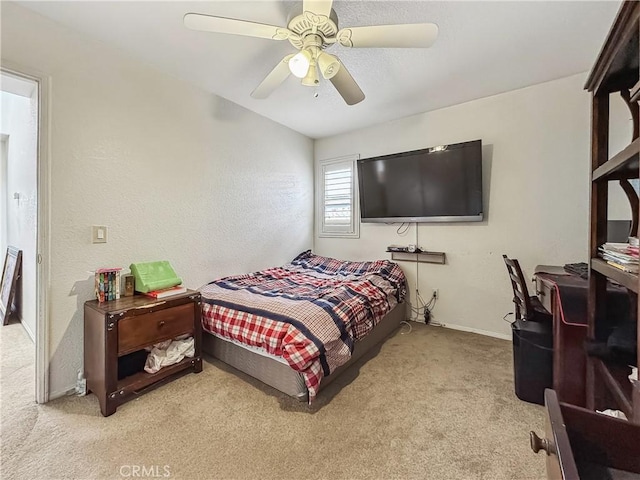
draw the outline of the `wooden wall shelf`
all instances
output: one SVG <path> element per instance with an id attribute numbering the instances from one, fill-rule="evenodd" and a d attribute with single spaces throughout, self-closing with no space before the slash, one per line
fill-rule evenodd
<path id="1" fill-rule="evenodd" d="M 443 252 L 433 252 L 429 251 L 415 252 L 397 252 L 387 251 L 392 254 L 392 260 L 397 261 L 401 261 L 425 263 L 444 264 L 446 263 L 446 254 Z"/>

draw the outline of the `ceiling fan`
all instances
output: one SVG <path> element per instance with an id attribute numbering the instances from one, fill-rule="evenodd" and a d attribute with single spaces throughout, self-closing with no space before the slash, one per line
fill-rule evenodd
<path id="1" fill-rule="evenodd" d="M 438 32 L 438 26 L 431 23 L 367 26 L 338 29 L 338 21 L 336 13 L 332 8 L 333 0 L 303 0 L 302 5 L 292 12 L 286 28 L 247 21 L 188 12 L 184 17 L 184 25 L 188 28 L 195 30 L 256 37 L 277 40 L 288 40 L 300 52 L 285 56 L 250 95 L 258 100 L 266 98 L 292 74 L 300 79 L 303 85 L 314 86 L 319 83 L 318 70 L 322 77 L 330 81 L 348 105 L 355 105 L 364 99 L 365 95 L 344 65 L 337 57 L 326 52 L 325 49 L 337 43 L 347 48 L 369 48 L 373 47 L 386 48 L 428 48 L 435 42 Z"/>

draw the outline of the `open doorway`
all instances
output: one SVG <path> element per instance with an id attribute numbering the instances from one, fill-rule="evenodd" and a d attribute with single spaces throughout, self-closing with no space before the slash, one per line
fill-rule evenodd
<path id="1" fill-rule="evenodd" d="M 0 263 L 4 262 L 8 247 L 14 247 L 22 252 L 22 261 L 14 303 L 15 307 L 8 324 L 0 327 L 0 340 L 2 344 L 2 381 L 3 401 L 8 388 L 16 393 L 10 398 L 42 403 L 48 401 L 48 366 L 46 338 L 46 304 L 42 292 L 47 288 L 43 281 L 42 252 L 48 241 L 40 232 L 43 218 L 48 218 L 41 194 L 48 181 L 46 174 L 44 184 L 41 173 L 47 164 L 48 157 L 42 155 L 43 137 L 41 130 L 43 125 L 42 83 L 38 78 L 25 75 L 4 68 L 4 63 L 0 76 Z"/>
<path id="2" fill-rule="evenodd" d="M 16 294 L 16 312 L 11 316 L 13 321 L 19 321 L 35 346 L 36 309 L 37 203 L 37 156 L 38 134 L 38 87 L 36 82 L 2 73 L 0 80 L 0 96 L 2 115 L 0 123 L 0 133 L 3 138 L 1 183 L 4 211 L 0 211 L 0 224 L 6 228 L 0 247 L 3 261 L 8 246 L 12 246 L 22 251 L 22 273 L 18 281 L 19 288 Z"/>

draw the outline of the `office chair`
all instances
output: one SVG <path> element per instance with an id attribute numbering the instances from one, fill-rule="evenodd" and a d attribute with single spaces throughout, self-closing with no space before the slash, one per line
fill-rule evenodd
<path id="1" fill-rule="evenodd" d="M 515 305 L 515 314 L 516 320 L 523 320 L 544 323 L 552 323 L 552 314 L 544 308 L 537 296 L 530 296 L 526 284 L 521 268 L 517 259 L 510 259 L 505 255 L 502 256 L 506 265 L 514 294 L 513 301 Z"/>

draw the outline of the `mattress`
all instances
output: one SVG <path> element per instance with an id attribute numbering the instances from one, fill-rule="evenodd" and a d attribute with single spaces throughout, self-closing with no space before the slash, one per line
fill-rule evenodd
<path id="1" fill-rule="evenodd" d="M 229 365 L 292 397 L 296 398 L 301 401 L 307 401 L 309 397 L 303 376 L 298 372 L 292 369 L 282 358 L 270 354 L 263 349 L 247 346 L 203 331 L 203 351 Z M 383 317 L 368 335 L 355 343 L 350 360 L 338 368 L 322 380 L 319 387 L 320 391 L 369 351 L 388 337 L 397 330 L 400 324 L 406 317 L 406 308 L 405 303 L 400 303 Z"/>
<path id="2" fill-rule="evenodd" d="M 406 278 L 398 265 L 388 260 L 357 262 L 334 259 L 305 251 L 285 265 L 255 272 L 218 279 L 201 288 L 203 330 L 222 338 L 258 348 L 254 353 L 267 353 L 284 359 L 288 366 L 302 375 L 311 403 L 322 381 L 350 359 L 355 345 L 369 335 L 382 318 L 402 302 L 406 293 Z"/>

